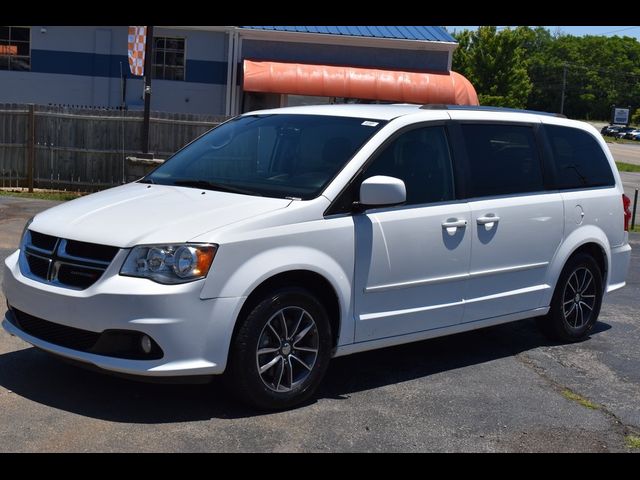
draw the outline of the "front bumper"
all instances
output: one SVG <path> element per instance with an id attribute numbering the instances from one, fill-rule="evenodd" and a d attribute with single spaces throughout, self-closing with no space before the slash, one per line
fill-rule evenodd
<path id="1" fill-rule="evenodd" d="M 35 337 L 16 327 L 5 318 L 1 325 L 10 333 L 46 351 L 107 370 L 126 374 L 148 376 L 183 376 L 220 374 L 224 372 L 234 324 L 245 297 L 200 299 L 203 280 L 179 285 L 161 285 L 147 279 L 119 276 L 118 271 L 121 261 L 117 256 L 99 281 L 85 290 L 73 290 L 39 282 L 23 276 L 19 268 L 17 251 L 5 260 L 3 288 L 6 299 L 12 307 L 33 316 L 61 325 L 96 332 L 112 329 L 133 330 L 147 334 L 157 342 L 165 355 L 156 360 L 135 360 L 112 357 L 74 350 Z"/>

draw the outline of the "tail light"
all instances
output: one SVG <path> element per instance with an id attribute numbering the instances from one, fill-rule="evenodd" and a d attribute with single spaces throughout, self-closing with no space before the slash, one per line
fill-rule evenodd
<path id="1" fill-rule="evenodd" d="M 632 214 L 630 208 L 631 202 L 630 198 L 623 194 L 622 197 L 624 216 L 624 229 L 625 231 L 629 231 L 629 227 L 631 219 Z"/>

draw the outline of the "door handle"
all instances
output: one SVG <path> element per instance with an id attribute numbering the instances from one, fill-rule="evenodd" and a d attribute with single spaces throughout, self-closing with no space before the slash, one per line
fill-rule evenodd
<path id="1" fill-rule="evenodd" d="M 482 225 L 490 224 L 494 223 L 498 223 L 500 219 L 500 217 L 496 216 L 493 214 L 487 214 L 489 215 L 478 217 L 477 220 L 477 224 Z"/>
<path id="2" fill-rule="evenodd" d="M 466 227 L 467 223 L 467 221 L 463 219 L 462 220 L 458 219 L 454 219 L 456 220 L 448 220 L 443 222 L 442 225 L 443 228 L 447 229 L 451 228 Z"/>

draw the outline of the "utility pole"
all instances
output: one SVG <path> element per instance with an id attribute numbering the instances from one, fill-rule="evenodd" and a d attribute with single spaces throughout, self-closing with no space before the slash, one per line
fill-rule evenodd
<path id="1" fill-rule="evenodd" d="M 142 138 L 142 153 L 147 154 L 149 153 L 149 138 L 150 116 L 151 85 L 152 75 L 152 53 L 153 31 L 153 26 L 147 26 L 146 31 L 145 50 L 144 73 L 144 112 Z"/>
<path id="2" fill-rule="evenodd" d="M 563 66 L 563 78 L 562 87 L 561 100 L 560 113 L 563 114 L 564 112 L 565 93 L 566 89 L 566 81 L 567 69 L 567 65 L 566 62 Z"/>

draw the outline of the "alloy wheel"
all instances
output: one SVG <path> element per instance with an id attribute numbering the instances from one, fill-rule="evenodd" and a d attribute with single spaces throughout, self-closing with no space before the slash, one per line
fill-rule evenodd
<path id="1" fill-rule="evenodd" d="M 317 326 L 313 318 L 304 308 L 290 306 L 281 309 L 271 316 L 262 330 L 257 344 L 256 357 L 258 372 L 262 381 L 270 390 L 281 393 L 290 391 L 306 380 L 311 373 L 318 357 L 319 345 L 319 336 Z"/>
<path id="2" fill-rule="evenodd" d="M 596 285 L 593 274 L 587 267 L 579 267 L 570 275 L 564 288 L 562 304 L 563 315 L 565 320 L 569 326 L 576 329 L 580 328 L 589 323 L 592 317 L 596 301 Z"/>

